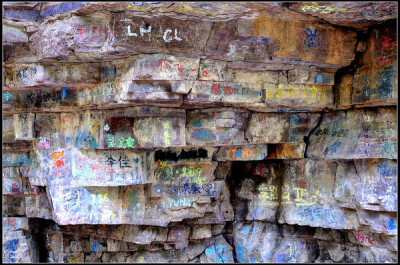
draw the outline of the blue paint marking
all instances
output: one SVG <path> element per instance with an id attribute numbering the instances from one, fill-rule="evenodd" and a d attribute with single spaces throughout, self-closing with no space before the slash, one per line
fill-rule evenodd
<path id="1" fill-rule="evenodd" d="M 163 2 L 137 2 L 141 4 L 136 4 L 136 2 L 131 2 L 132 5 L 136 5 L 141 6 L 148 4 L 160 4 Z"/>
<path id="2" fill-rule="evenodd" d="M 396 75 L 396 71 L 394 67 L 389 67 L 380 72 L 382 77 L 378 85 L 378 91 L 380 98 L 388 98 L 390 97 L 393 90 L 392 80 L 394 80 Z"/>
<path id="3" fill-rule="evenodd" d="M 270 42 L 269 39 L 265 38 L 257 38 L 254 37 L 250 38 L 240 38 L 239 41 L 257 42 L 261 42 L 268 43 Z"/>
<path id="4" fill-rule="evenodd" d="M 320 34 L 319 30 L 315 29 L 312 27 L 308 28 L 307 27 L 305 31 L 306 37 L 306 38 L 303 43 L 309 47 L 315 47 L 320 46 L 320 40 L 319 38 Z"/>
<path id="5" fill-rule="evenodd" d="M 102 252 L 103 249 L 102 245 L 97 242 L 93 242 L 91 251 L 96 252 Z"/>
<path id="6" fill-rule="evenodd" d="M 5 251 L 15 251 L 17 250 L 18 242 L 19 244 L 19 239 L 16 239 L 9 241 L 8 244 L 7 244 L 5 249 L 7 250 Z"/>
<path id="7" fill-rule="evenodd" d="M 243 229 L 243 233 L 246 234 L 250 232 L 251 227 L 249 226 L 245 226 L 241 229 Z"/>
<path id="8" fill-rule="evenodd" d="M 12 96 L 12 94 L 8 92 L 6 92 L 5 94 L 4 92 L 4 97 L 7 102 Z"/>
<path id="9" fill-rule="evenodd" d="M 242 244 L 238 244 L 238 252 L 237 250 L 238 256 L 238 261 L 241 263 L 245 263 L 244 252 L 244 248 Z"/>
<path id="10" fill-rule="evenodd" d="M 285 255 L 283 254 L 279 254 L 277 258 L 277 262 L 280 263 L 284 263 Z"/>
<path id="11" fill-rule="evenodd" d="M 202 127 L 202 125 L 201 121 L 197 121 L 199 122 L 193 123 L 194 128 L 195 127 Z"/>
<path id="12" fill-rule="evenodd" d="M 115 55 L 120 53 L 115 51 L 108 54 L 110 54 L 111 55 Z"/>
<path id="13" fill-rule="evenodd" d="M 63 91 L 62 100 L 64 100 L 66 95 L 66 87 L 63 87 Z"/>
<path id="14" fill-rule="evenodd" d="M 395 224 L 393 219 L 391 218 L 390 217 L 389 224 L 389 230 L 393 230 L 398 228 L 397 227 Z"/>
<path id="15" fill-rule="evenodd" d="M 17 262 L 15 261 L 17 260 L 13 257 L 15 257 L 15 253 L 11 252 L 12 253 L 9 253 L 8 257 L 10 262 L 13 263 Z"/>
<path id="16" fill-rule="evenodd" d="M 318 75 L 315 75 L 314 79 L 314 83 L 318 84 L 322 84 L 324 81 L 324 79 L 322 75 L 320 74 L 316 74 Z"/>

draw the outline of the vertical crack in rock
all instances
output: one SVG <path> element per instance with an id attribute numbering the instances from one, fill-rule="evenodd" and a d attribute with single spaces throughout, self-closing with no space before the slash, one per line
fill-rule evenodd
<path id="1" fill-rule="evenodd" d="M 324 112 L 319 113 L 321 114 L 316 125 L 310 132 L 307 136 L 304 136 L 304 141 L 306 145 L 305 147 L 304 156 L 306 158 L 308 158 L 308 153 L 307 153 L 309 145 L 310 145 L 310 137 L 320 126 L 323 120 L 324 114 Z"/>
<path id="2" fill-rule="evenodd" d="M 358 32 L 357 30 L 356 43 L 354 50 L 354 54 L 355 54 L 354 58 L 349 65 L 341 68 L 336 71 L 334 78 L 334 84 L 332 88 L 333 90 L 334 95 L 334 99 L 333 106 L 336 107 L 340 104 L 340 89 L 342 89 L 342 87 L 340 87 L 340 83 L 341 79 L 344 75 L 354 75 L 358 64 L 362 55 L 364 51 L 360 50 L 361 43 L 366 43 L 368 34 L 369 34 L 370 29 L 366 33 L 360 30 Z M 352 83 L 350 87 L 351 88 L 349 97 L 350 101 L 352 98 L 354 89 Z"/>
<path id="3" fill-rule="evenodd" d="M 207 48 L 208 48 L 213 35 L 214 35 L 216 24 L 215 22 L 212 22 L 212 25 L 209 33 L 204 47 L 202 53 L 203 56 L 207 56 L 206 55 L 205 53 Z M 199 75 L 200 73 L 200 69 L 199 70 Z M 217 47 L 219 46 L 218 44 Z M 200 67 L 200 65 L 198 66 Z"/>

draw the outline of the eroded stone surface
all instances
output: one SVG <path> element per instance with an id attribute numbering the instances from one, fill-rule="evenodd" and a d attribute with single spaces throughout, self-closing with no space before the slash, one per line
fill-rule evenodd
<path id="1" fill-rule="evenodd" d="M 308 157 L 339 158 L 349 159 L 362 158 L 380 158 L 397 159 L 397 136 L 395 108 L 378 108 L 375 112 L 367 109 L 342 111 L 334 113 L 325 114 L 320 125 L 310 136 L 310 143 L 307 150 Z"/>
<path id="2" fill-rule="evenodd" d="M 302 3 L 120 2 L 47 2 L 11 2 L 3 4 L 3 203 L 3 261 L 10 263 L 31 262 L 88 263 L 254 263 L 344 263 L 397 262 L 397 119 L 395 115 L 397 100 L 397 73 L 396 4 L 388 2 L 381 3 L 309 2 Z"/>

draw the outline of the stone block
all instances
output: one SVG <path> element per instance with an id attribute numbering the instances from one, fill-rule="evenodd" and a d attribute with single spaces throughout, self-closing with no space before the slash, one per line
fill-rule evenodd
<path id="1" fill-rule="evenodd" d="M 30 152 L 4 152 L 3 155 L 3 167 L 13 167 L 32 166 L 37 166 L 37 164 Z"/>
<path id="2" fill-rule="evenodd" d="M 191 231 L 190 239 L 194 239 L 195 240 L 197 239 L 210 238 L 212 237 L 211 228 L 211 226 L 209 225 L 207 226 L 196 226 L 192 227 L 192 233 Z"/>
<path id="3" fill-rule="evenodd" d="M 252 32 L 251 35 L 255 37 L 262 37 L 269 40 L 274 46 L 272 57 L 273 60 L 298 60 L 306 62 L 312 62 L 319 67 L 330 68 L 339 67 L 349 65 L 354 58 L 354 53 L 356 42 L 356 32 L 350 29 L 334 28 L 326 24 L 318 23 L 317 21 L 295 14 L 279 14 L 272 15 L 264 13 L 255 18 L 251 28 Z"/>
<path id="4" fill-rule="evenodd" d="M 219 224 L 225 224 L 226 221 L 233 221 L 234 217 L 234 213 L 233 208 L 229 200 L 229 194 L 228 189 L 224 181 L 222 187 L 226 187 L 221 190 L 220 198 L 214 203 L 207 202 L 204 217 L 199 218 L 190 220 L 190 224 L 196 225 Z M 200 204 L 198 200 L 196 206 Z"/>
<path id="5" fill-rule="evenodd" d="M 200 203 L 204 200 L 212 198 L 218 198 L 223 187 L 221 181 L 203 181 L 204 177 L 196 179 L 187 181 L 183 180 L 182 179 L 183 183 L 175 184 L 155 184 L 151 186 L 150 191 L 150 196 L 160 198 L 164 201 L 168 201 L 168 203 L 163 202 L 163 206 L 169 208 L 173 208 L 184 207 L 190 206 L 190 201 L 194 195 L 196 203 Z"/>
<path id="6" fill-rule="evenodd" d="M 25 202 L 26 216 L 29 218 L 35 218 L 52 219 L 53 217 L 53 211 L 47 195 L 43 193 L 39 193 L 41 194 L 36 194 L 26 195 L 25 198 Z"/>
<path id="7" fill-rule="evenodd" d="M 320 125 L 310 136 L 310 143 L 308 146 L 306 156 L 312 158 L 324 158 L 335 159 L 339 158 L 348 159 L 373 158 L 380 158 L 397 159 L 397 133 L 395 124 L 397 120 L 395 113 L 395 108 L 377 108 L 376 112 L 368 109 L 356 110 L 342 111 L 329 114 L 325 114 Z"/>
<path id="8" fill-rule="evenodd" d="M 268 108 L 289 108 L 303 110 L 305 109 L 310 110 L 321 110 L 324 108 L 329 108 L 333 107 L 333 95 L 331 86 L 319 85 L 314 85 L 312 86 L 308 85 L 286 84 L 266 84 L 264 87 L 266 95 L 265 102 Z"/>
<path id="9" fill-rule="evenodd" d="M 143 191 L 143 187 L 104 187 L 70 188 L 62 187 L 49 187 L 49 193 L 52 200 L 54 212 L 54 218 L 58 224 L 110 224 L 126 223 L 137 224 L 144 224 L 143 216 L 144 214 L 145 200 Z"/>
<path id="10" fill-rule="evenodd" d="M 239 183 L 236 193 L 235 212 L 238 219 L 275 221 L 276 213 L 279 209 L 279 223 L 296 224 L 337 229 L 358 229 L 362 224 L 357 221 L 357 216 L 362 209 L 377 211 L 393 212 L 396 207 L 393 202 L 397 199 L 386 196 L 392 189 L 387 188 L 383 180 L 373 185 L 364 182 L 364 178 L 371 179 L 370 175 L 376 174 L 378 164 L 380 173 L 390 176 L 397 172 L 397 167 L 389 160 L 372 160 L 368 162 L 358 162 L 357 169 L 351 161 L 332 162 L 320 160 L 299 159 L 301 160 L 275 161 L 252 163 L 246 165 L 243 172 L 237 170 L 236 174 L 249 176 Z M 263 177 L 262 181 L 255 181 L 258 176 Z M 393 183 L 389 176 L 387 183 Z M 245 206 L 239 202 L 244 200 Z M 278 179 L 283 179 L 282 183 Z M 246 210 L 243 214 L 244 206 Z"/>
<path id="11" fill-rule="evenodd" d="M 351 99 L 351 104 L 372 105 L 393 105 L 397 104 L 397 66 L 390 66 L 388 67 L 384 67 L 377 69 L 372 68 L 372 69 L 361 70 L 357 71 L 354 76 L 353 87 L 354 87 Z"/>
<path id="12" fill-rule="evenodd" d="M 140 55 L 138 60 L 136 60 L 133 66 L 133 71 L 132 80 L 196 80 L 197 78 L 199 66 L 199 59 L 184 57 L 177 57 L 164 54 L 157 54 L 153 55 Z"/>
<path id="13" fill-rule="evenodd" d="M 223 146 L 216 152 L 215 156 L 218 162 L 219 161 L 237 161 L 260 160 L 264 160 L 267 156 L 267 146 L 265 145 L 249 145 L 245 146 L 237 146 L 227 147 Z"/>
<path id="14" fill-rule="evenodd" d="M 152 105 L 170 105 L 177 106 L 181 105 L 183 100 L 182 95 L 170 93 L 171 89 L 171 85 L 169 82 L 159 81 L 133 81 L 130 85 L 126 96 L 124 100 L 134 103 L 144 103 Z M 177 89 L 181 89 L 180 87 Z"/>
<path id="15" fill-rule="evenodd" d="M 135 119 L 133 127 L 133 132 L 137 139 L 136 143 L 137 147 L 145 148 L 154 147 L 176 147 L 185 145 L 185 119 L 176 117 L 144 117 Z M 161 132 L 157 134 L 153 132 Z"/>
<path id="16" fill-rule="evenodd" d="M 27 230 L 25 231 L 29 231 L 28 218 L 20 217 L 9 217 L 7 218 L 3 218 L 2 224 L 3 222 L 3 229 L 6 231 Z"/>
<path id="17" fill-rule="evenodd" d="M 280 159 L 289 159 L 304 158 L 304 155 L 306 147 L 306 143 L 302 143 L 300 144 L 277 144 L 276 147 L 276 153 L 275 151 L 276 156 L 273 158 Z"/>
<path id="18" fill-rule="evenodd" d="M 397 218 L 395 214 L 391 213 L 377 212 L 365 210 L 358 210 L 357 215 L 358 219 L 361 225 L 366 225 L 371 232 L 376 233 L 383 233 L 387 235 L 397 235 Z"/>
<path id="19" fill-rule="evenodd" d="M 25 200 L 22 195 L 17 197 L 5 196 L 3 194 L 3 203 L 2 201 L 3 209 L 3 217 L 14 216 L 24 216 L 25 214 Z"/>
<path id="20" fill-rule="evenodd" d="M 127 15 L 127 13 L 117 13 L 114 18 L 115 23 L 113 29 L 112 34 L 114 38 L 114 45 L 118 47 L 118 51 L 123 51 L 131 53 L 153 53 L 157 50 L 157 53 L 168 53 L 173 52 L 176 54 L 186 54 L 192 56 L 196 56 L 200 55 L 205 46 L 208 37 L 210 33 L 212 24 L 211 21 L 191 19 L 177 19 L 164 15 L 149 17 Z"/>
<path id="21" fill-rule="evenodd" d="M 199 185 L 203 183 L 209 182 L 214 179 L 213 173 L 217 165 L 215 162 L 182 162 L 174 163 L 160 162 L 154 166 L 154 174 L 153 178 L 155 183 L 162 183 L 166 184 L 168 183 L 175 184 L 175 179 L 180 182 L 195 183 Z"/>
<path id="22" fill-rule="evenodd" d="M 175 249 L 180 249 L 184 248 L 188 246 L 188 240 L 190 233 L 190 228 L 186 226 L 178 225 L 177 226 L 171 227 L 169 229 L 167 242 L 172 242 L 175 247 Z"/>
<path id="23" fill-rule="evenodd" d="M 354 76 L 349 74 L 347 74 L 339 77 L 338 81 L 336 85 L 336 89 L 335 98 L 336 104 L 339 109 L 349 108 L 351 105 L 351 99 L 353 88 L 353 80 Z"/>
<path id="24" fill-rule="evenodd" d="M 317 124 L 319 118 L 319 114 L 315 113 L 278 114 L 273 114 L 255 113 L 252 114 L 248 130 L 246 132 L 246 138 L 248 138 L 250 142 L 255 143 L 304 143 L 304 137 L 308 135 Z"/>
<path id="25" fill-rule="evenodd" d="M 21 194 L 25 192 L 26 190 L 22 182 L 22 179 L 20 175 L 17 167 L 6 167 L 4 168 L 3 169 L 3 177 L 2 175 L 3 183 L 3 194 L 13 195 L 14 194 Z"/>
<path id="26" fill-rule="evenodd" d="M 303 206 L 295 207 L 291 206 L 287 207 L 286 213 L 284 218 L 280 219 L 280 222 L 289 224 L 293 224 L 295 223 L 302 226 L 306 225 L 310 225 L 314 227 L 320 227 L 340 229 L 357 229 L 358 225 L 356 212 L 347 210 L 340 208 L 332 206 L 326 206 L 312 205 L 310 206 Z"/>
<path id="27" fill-rule="evenodd" d="M 35 113 L 34 129 L 38 135 L 38 144 L 35 146 L 38 148 L 48 148 L 52 145 L 49 146 L 44 142 L 51 141 L 51 139 L 45 139 L 46 137 L 49 138 L 53 135 L 52 134 L 60 132 L 60 127 L 62 132 L 66 134 L 68 133 L 66 128 L 68 124 L 64 117 L 72 115 L 67 113 L 60 113 L 62 114 L 54 113 Z M 70 131 L 74 128 L 69 128 Z M 79 124 L 75 124 L 76 126 Z"/>
<path id="28" fill-rule="evenodd" d="M 397 43 L 396 38 L 397 34 L 395 25 L 389 22 L 382 25 L 376 26 L 371 29 L 367 37 L 367 47 L 365 52 L 361 56 L 360 60 L 360 64 L 363 65 L 363 68 L 373 68 L 377 69 L 382 68 L 387 68 L 391 66 L 396 66 L 397 62 Z"/>
<path id="29" fill-rule="evenodd" d="M 232 251 L 233 247 L 229 245 L 223 237 L 224 236 L 220 235 L 218 236 L 210 239 L 209 242 L 208 246 L 205 251 L 204 262 L 210 263 L 234 263 Z"/>
<path id="30" fill-rule="evenodd" d="M 288 82 L 291 83 L 299 84 L 318 85 L 326 85 L 330 86 L 334 85 L 334 74 L 329 72 L 324 71 L 322 70 L 314 69 L 315 67 L 302 66 L 298 65 L 300 66 L 295 66 L 295 69 L 291 70 L 288 71 Z"/>
<path id="31" fill-rule="evenodd" d="M 35 263 L 39 261 L 38 251 L 36 245 L 33 241 L 29 234 L 25 236 L 25 235 L 10 234 L 9 232 L 8 237 L 3 238 L 3 259 L 5 263 Z"/>
<path id="32" fill-rule="evenodd" d="M 13 115 L 9 116 L 3 116 L 2 125 L 2 137 L 3 143 L 8 142 L 14 142 L 15 140 L 14 123 L 14 119 Z M 4 94 L 4 97 L 6 97 L 6 94 Z"/>
<path id="33" fill-rule="evenodd" d="M 98 85 L 95 85 L 93 89 L 89 90 L 90 91 L 81 90 L 80 97 L 80 99 L 78 94 L 76 101 L 82 105 L 86 105 L 90 104 L 102 106 L 100 105 L 105 104 L 109 104 L 116 103 L 118 99 L 118 95 L 120 90 L 119 84 L 116 82 L 106 82 Z M 81 100 L 83 96 L 84 100 Z"/>
<path id="34" fill-rule="evenodd" d="M 15 44 L 17 43 L 8 42 L 4 42 L 3 50 L 4 52 L 4 61 L 8 63 L 36 63 L 38 59 L 38 57 L 29 47 L 29 43 L 18 43 L 18 45 Z"/>
<path id="35" fill-rule="evenodd" d="M 3 29 L 4 33 L 3 38 L 3 42 L 20 43 L 26 43 L 30 40 L 29 39 L 27 32 L 25 31 L 23 27 L 19 27 L 15 25 L 12 25 L 6 22 L 3 25 Z"/>
<path id="36" fill-rule="evenodd" d="M 131 149 L 137 147 L 137 141 L 135 141 L 135 137 L 133 132 L 134 118 L 129 116 L 125 116 L 119 117 L 119 115 L 114 115 L 111 113 L 104 112 L 104 121 L 98 121 L 98 127 L 100 127 L 102 132 L 102 139 L 99 145 L 103 145 L 105 149 Z"/>
<path id="37" fill-rule="evenodd" d="M 61 109 L 66 110 L 71 109 L 76 107 L 77 99 L 77 91 L 70 86 L 60 86 L 53 84 L 45 84 L 40 87 L 35 87 L 35 89 L 11 90 L 5 90 L 5 93 L 9 93 L 8 98 L 9 109 L 15 110 L 19 110 L 23 112 L 30 111 L 49 110 L 59 110 Z"/>
<path id="38" fill-rule="evenodd" d="M 93 237 L 91 237 L 90 240 L 90 248 L 91 252 L 102 252 L 106 250 L 107 250 L 107 243 L 105 242 L 103 242 L 97 238 Z"/>
<path id="39" fill-rule="evenodd" d="M 397 212 L 397 163 L 393 160 L 355 160 L 354 162 L 357 174 L 360 179 L 359 189 L 357 189 L 355 197 L 357 201 L 363 209 L 373 211 Z"/>
<path id="40" fill-rule="evenodd" d="M 14 116 L 13 125 L 14 123 L 15 139 L 18 140 L 31 140 L 35 139 L 34 134 L 34 126 L 35 114 L 33 113 L 22 113 L 20 114 L 15 114 Z"/>
<path id="41" fill-rule="evenodd" d="M 397 251 L 391 245 L 389 241 L 389 237 L 383 234 L 375 234 L 365 230 L 358 231 L 349 231 L 347 236 L 350 242 L 357 245 L 367 247 L 373 247 L 371 248 L 380 247 L 384 247 L 392 251 Z"/>
<path id="42" fill-rule="evenodd" d="M 91 252 L 90 254 L 85 256 L 85 260 L 84 263 L 100 263 L 101 261 L 102 252 Z"/>
<path id="43" fill-rule="evenodd" d="M 238 31 L 238 22 L 234 20 L 227 22 L 215 22 L 206 47 L 205 52 L 206 56 L 210 58 L 229 61 L 264 61 L 269 59 L 271 55 L 271 43 L 269 39 L 252 35 L 253 36 L 239 36 Z"/>
<path id="44" fill-rule="evenodd" d="M 29 86 L 41 85 L 40 83 L 45 81 L 44 76 L 44 68 L 42 65 L 34 64 L 29 64 L 31 65 L 22 66 L 11 68 L 6 69 L 6 73 L 7 73 L 5 81 L 5 85 L 10 88 L 23 88 Z"/>
<path id="45" fill-rule="evenodd" d="M 42 54 L 42 59 L 51 59 L 62 58 L 70 56 L 74 59 L 78 58 L 86 53 L 96 53 L 112 50 L 112 38 L 114 35 L 110 29 L 112 29 L 111 15 L 101 14 L 90 16 L 74 16 L 66 17 L 50 22 L 45 22 L 41 27 L 39 31 L 32 36 L 32 42 L 31 46 L 38 54 Z M 41 36 L 48 36 L 45 38 L 41 38 Z M 71 49 L 75 50 L 73 53 Z"/>
<path id="46" fill-rule="evenodd" d="M 69 254 L 66 254 L 63 258 L 64 262 L 67 263 L 84 263 L 84 254 L 82 253 L 73 253 Z"/>
<path id="47" fill-rule="evenodd" d="M 335 180 L 335 185 L 333 195 L 335 198 L 337 205 L 344 208 L 352 209 L 356 209 L 359 204 L 356 201 L 356 197 L 360 197 L 362 189 L 361 187 L 362 183 L 359 176 L 357 174 L 355 166 L 353 161 L 341 161 L 337 166 Z"/>
<path id="48" fill-rule="evenodd" d="M 313 229 L 301 227 L 297 228 L 287 227 L 278 228 L 275 224 L 256 221 L 249 224 L 239 223 L 235 224 L 233 230 L 233 234 L 237 256 L 237 260 L 242 263 L 267 262 L 312 262 L 318 255 L 318 245 L 316 240 L 312 238 L 313 234 Z"/>
<path id="49" fill-rule="evenodd" d="M 300 160 L 296 161 L 286 161 L 287 167 L 284 176 L 283 191 L 282 198 L 286 199 L 282 201 L 282 208 L 279 222 L 291 224 L 294 222 L 302 225 L 306 225 L 338 229 L 357 229 L 359 225 L 356 218 L 355 211 L 350 211 L 337 207 L 334 202 L 335 201 L 332 195 L 334 189 L 336 165 L 333 163 L 328 163 L 322 160 Z"/>
<path id="50" fill-rule="evenodd" d="M 229 68 L 227 71 L 225 80 L 230 82 L 247 83 L 252 83 L 261 84 L 265 83 L 272 84 L 279 83 L 277 82 L 287 83 L 287 78 L 282 80 L 281 75 L 285 72 L 273 71 L 250 71 L 243 69 L 233 69 Z"/>
<path id="51" fill-rule="evenodd" d="M 257 103 L 261 103 L 263 94 L 260 84 L 240 83 L 220 82 L 200 81 L 192 82 L 192 89 L 184 100 L 184 104 L 192 105 L 203 104 L 213 104 L 222 103 L 232 105 L 239 105 Z"/>
<path id="52" fill-rule="evenodd" d="M 186 141 L 188 145 L 197 145 L 201 146 L 208 145 L 216 145 L 235 144 L 244 143 L 244 131 L 247 126 L 247 121 L 249 117 L 249 113 L 246 111 L 235 109 L 227 110 L 229 109 L 208 109 L 206 110 L 196 110 L 188 112 L 186 124 Z M 234 119 L 235 123 L 232 128 L 217 127 L 217 121 L 221 119 Z"/>

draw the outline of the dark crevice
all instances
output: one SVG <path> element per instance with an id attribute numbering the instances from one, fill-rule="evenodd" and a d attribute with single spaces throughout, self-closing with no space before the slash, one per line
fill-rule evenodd
<path id="1" fill-rule="evenodd" d="M 348 66 L 343 67 L 339 69 L 335 72 L 334 79 L 334 84 L 332 87 L 332 91 L 334 95 L 333 104 L 334 108 L 337 108 L 340 103 L 340 94 L 341 96 L 340 86 L 341 78 L 345 75 L 354 75 L 358 66 L 361 57 L 364 51 L 357 51 L 358 48 L 361 42 L 366 42 L 369 35 L 370 27 L 366 33 L 361 30 L 357 31 L 356 39 L 356 43 L 354 49 L 355 56 Z M 323 119 L 325 113 L 335 112 L 336 111 L 341 111 L 337 109 L 334 109 L 322 112 L 320 111 L 321 115 L 316 126 L 312 129 L 308 135 L 304 137 L 304 141 L 306 144 L 304 158 L 309 158 L 307 152 L 308 154 L 308 148 L 310 144 L 310 137 L 320 126 Z M 355 106 L 351 105 L 351 101 L 353 90 L 353 86 L 351 86 L 349 108 L 346 108 L 346 110 L 355 108 Z"/>
<path id="2" fill-rule="evenodd" d="M 55 224 L 56 223 L 52 220 L 48 220 L 39 218 L 29 218 L 29 227 L 32 232 L 32 239 L 35 241 L 39 256 L 39 262 L 42 263 L 47 263 L 49 260 L 49 252 L 46 246 L 47 246 L 46 240 L 45 235 L 46 237 L 46 230 Z"/>
<path id="3" fill-rule="evenodd" d="M 356 37 L 356 44 L 354 50 L 355 55 L 354 58 L 349 65 L 341 68 L 337 70 L 334 76 L 334 84 L 332 88 L 334 95 L 334 100 L 333 104 L 334 106 L 338 106 L 339 102 L 340 92 L 340 86 L 339 88 L 340 83 L 340 79 L 345 75 L 354 75 L 358 66 L 359 65 L 357 65 L 364 51 L 357 51 L 358 48 L 361 42 L 365 42 L 367 41 L 368 33 L 364 33 L 363 31 L 358 31 Z M 353 86 L 351 86 L 351 88 L 350 99 L 351 99 L 353 91 Z"/>
<path id="4" fill-rule="evenodd" d="M 308 158 L 308 148 L 310 144 L 310 137 L 320 126 L 322 122 L 324 116 L 324 112 L 322 112 L 320 117 L 318 121 L 316 126 L 312 129 L 308 135 L 309 136 L 304 136 L 304 141 L 306 145 L 304 154 L 304 158 Z"/>

